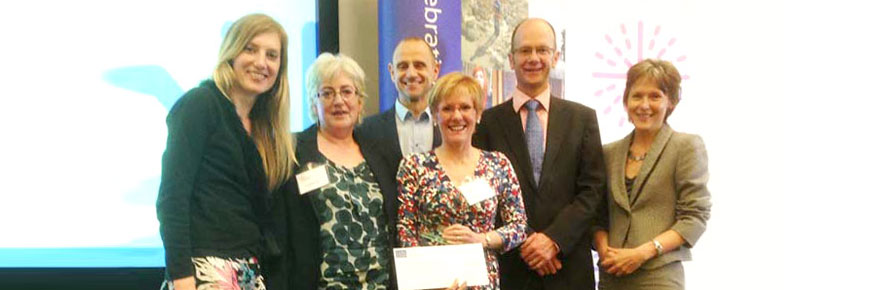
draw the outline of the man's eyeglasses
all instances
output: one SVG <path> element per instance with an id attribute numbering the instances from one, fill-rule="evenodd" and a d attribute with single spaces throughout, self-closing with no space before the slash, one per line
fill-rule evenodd
<path id="1" fill-rule="evenodd" d="M 514 49 L 514 53 L 520 56 L 530 56 L 533 52 L 540 56 L 544 57 L 552 55 L 555 49 L 545 46 L 540 47 L 522 47 Z"/>

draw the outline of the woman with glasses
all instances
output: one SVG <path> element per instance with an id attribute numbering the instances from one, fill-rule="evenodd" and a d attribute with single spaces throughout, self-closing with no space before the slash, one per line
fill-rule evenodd
<path id="1" fill-rule="evenodd" d="M 455 71 L 440 78 L 429 95 L 430 108 L 441 133 L 442 144 L 433 150 L 408 156 L 400 164 L 397 176 L 399 187 L 398 236 L 401 247 L 435 246 L 472 243 L 481 245 L 485 254 L 489 281 L 488 285 L 469 287 L 473 289 L 500 289 L 498 257 L 523 243 L 526 237 L 527 218 L 518 180 L 510 162 L 503 153 L 479 150 L 472 145 L 472 136 L 483 111 L 481 86 L 474 78 Z M 466 281 L 460 281 L 463 287 L 467 286 Z"/>
<path id="2" fill-rule="evenodd" d="M 327 176 L 328 182 L 313 190 L 292 194 L 290 208 L 290 221 L 292 256 L 292 289 L 385 289 L 391 286 L 391 249 L 394 241 L 395 189 L 391 184 L 396 172 L 378 172 L 384 161 L 363 148 L 379 145 L 365 144 L 354 136 L 354 128 L 360 123 L 366 95 L 364 91 L 364 72 L 354 60 L 341 54 L 322 53 L 309 68 L 306 84 L 310 102 L 311 115 L 317 123 L 298 135 L 296 156 L 300 162 L 296 173 Z"/>

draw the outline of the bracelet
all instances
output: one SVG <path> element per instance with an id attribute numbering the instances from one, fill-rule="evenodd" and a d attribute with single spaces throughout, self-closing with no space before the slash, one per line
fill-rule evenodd
<path id="1" fill-rule="evenodd" d="M 488 232 L 486 233 L 484 233 L 486 245 L 485 244 L 485 248 L 489 249 L 490 248 L 491 240 L 488 234 Z"/>
<path id="2" fill-rule="evenodd" d="M 663 253 L 663 247 L 660 242 L 655 239 L 653 239 L 652 242 L 657 252 L 657 257 L 662 255 Z"/>

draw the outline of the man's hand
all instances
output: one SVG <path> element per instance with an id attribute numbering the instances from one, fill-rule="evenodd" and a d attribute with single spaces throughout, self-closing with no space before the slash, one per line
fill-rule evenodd
<path id="1" fill-rule="evenodd" d="M 553 240 L 541 233 L 534 233 L 528 237 L 521 247 L 521 256 L 531 269 L 537 272 L 540 276 L 555 274 L 561 267 L 561 263 L 556 257 L 558 251 Z"/>

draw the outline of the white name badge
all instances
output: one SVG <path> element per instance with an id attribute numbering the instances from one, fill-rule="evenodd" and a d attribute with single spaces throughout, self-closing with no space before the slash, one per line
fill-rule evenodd
<path id="1" fill-rule="evenodd" d="M 463 184 L 458 187 L 467 201 L 469 205 L 473 205 L 492 197 L 496 194 L 495 190 L 493 189 L 485 179 L 479 178 Z"/>
<path id="2" fill-rule="evenodd" d="M 328 173 L 326 165 L 321 165 L 316 167 L 315 167 L 296 175 L 297 183 L 298 181 L 299 193 L 302 195 L 314 190 L 330 184 Z"/>

